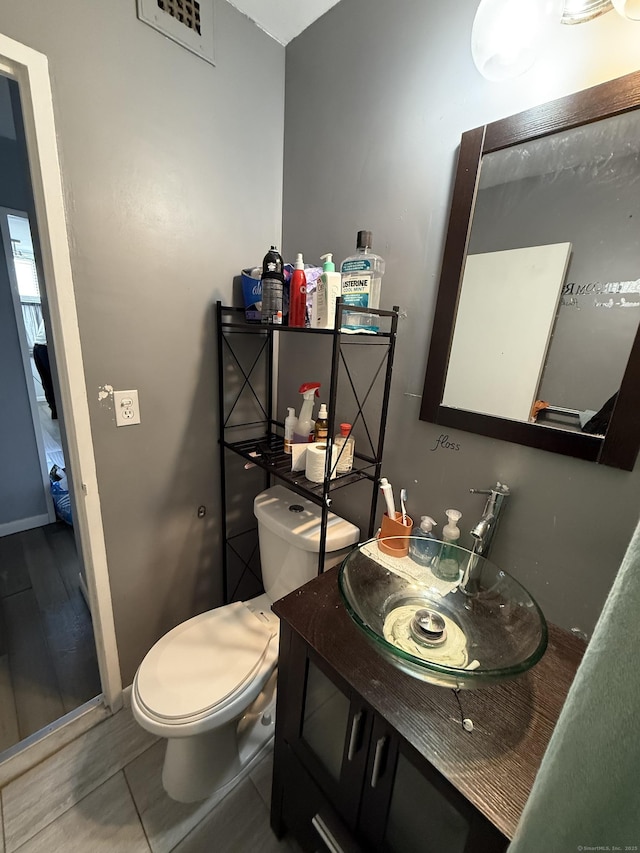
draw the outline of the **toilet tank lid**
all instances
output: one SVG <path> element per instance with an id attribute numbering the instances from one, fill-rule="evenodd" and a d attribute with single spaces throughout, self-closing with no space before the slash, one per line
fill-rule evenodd
<path id="1" fill-rule="evenodd" d="M 302 497 L 280 485 L 276 485 L 257 495 L 254 501 L 254 513 L 257 520 L 271 531 L 294 546 L 306 551 L 318 553 L 320 544 L 321 508 L 309 500 Z M 333 513 L 328 513 L 325 552 L 337 551 L 355 544 L 359 541 L 360 533 L 359 528 Z"/>

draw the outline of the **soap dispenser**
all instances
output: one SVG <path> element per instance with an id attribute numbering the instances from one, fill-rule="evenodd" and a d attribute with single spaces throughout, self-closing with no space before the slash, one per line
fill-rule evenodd
<path id="1" fill-rule="evenodd" d="M 450 509 L 445 511 L 449 522 L 443 528 L 443 542 L 439 556 L 433 563 L 433 570 L 435 575 L 439 578 L 446 581 L 455 581 L 459 579 L 459 551 L 457 545 L 460 535 L 460 530 L 457 523 L 462 516 L 461 512 L 455 509 Z"/>
<path id="2" fill-rule="evenodd" d="M 333 329 L 335 325 L 336 301 L 341 295 L 341 274 L 336 271 L 331 252 L 321 256 L 323 263 L 323 272 L 317 281 L 315 324 L 315 328 Z"/>
<path id="3" fill-rule="evenodd" d="M 439 545 L 432 532 L 432 527 L 437 524 L 433 519 L 426 515 L 421 517 L 421 524 L 413 529 L 409 547 L 409 553 L 413 560 L 419 564 L 425 566 L 431 565 L 433 558 L 438 554 Z"/>

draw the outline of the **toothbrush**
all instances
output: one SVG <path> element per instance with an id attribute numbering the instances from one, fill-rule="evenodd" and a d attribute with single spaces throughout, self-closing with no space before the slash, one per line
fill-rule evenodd
<path id="1" fill-rule="evenodd" d="M 400 493 L 401 506 L 402 518 L 402 524 L 406 526 L 406 521 L 407 517 L 406 512 L 406 506 L 405 504 L 407 500 L 407 489 L 403 488 Z"/>
<path id="2" fill-rule="evenodd" d="M 395 520 L 396 514 L 394 501 L 392 487 L 386 478 L 380 478 L 380 488 L 386 501 L 387 513 L 390 519 Z"/>

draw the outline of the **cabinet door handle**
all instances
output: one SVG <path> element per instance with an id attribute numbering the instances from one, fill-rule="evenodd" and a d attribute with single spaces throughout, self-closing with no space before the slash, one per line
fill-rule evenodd
<path id="1" fill-rule="evenodd" d="M 375 788 L 381 776 L 381 770 L 388 738 L 385 736 L 378 739 L 376 745 L 372 775 L 370 784 L 371 788 Z"/>
<path id="2" fill-rule="evenodd" d="M 334 837 L 319 814 L 316 814 L 312 819 L 311 823 L 326 846 L 331 853 L 344 853 L 342 848 L 335 839 Z"/>
<path id="3" fill-rule="evenodd" d="M 363 712 L 361 711 L 355 714 L 352 721 L 352 725 L 348 751 L 348 761 L 352 761 L 358 748 L 359 739 L 361 726 L 363 718 Z"/>

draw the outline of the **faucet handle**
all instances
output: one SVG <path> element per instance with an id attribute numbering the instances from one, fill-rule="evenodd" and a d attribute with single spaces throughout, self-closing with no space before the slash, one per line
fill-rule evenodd
<path id="1" fill-rule="evenodd" d="M 501 495 L 506 497 L 510 494 L 510 490 L 507 484 L 502 484 L 498 481 L 495 487 L 491 489 L 478 489 L 470 488 L 470 493 L 486 495 Z"/>

